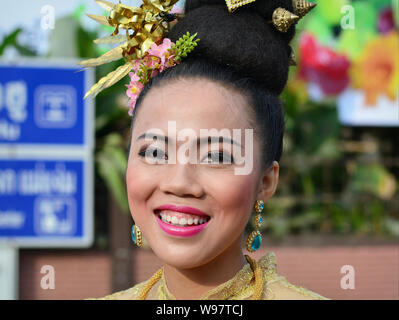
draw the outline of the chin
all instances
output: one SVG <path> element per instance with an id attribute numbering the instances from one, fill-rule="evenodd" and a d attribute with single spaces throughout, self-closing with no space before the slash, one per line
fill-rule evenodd
<path id="1" fill-rule="evenodd" d="M 202 250 L 201 254 L 198 253 L 198 250 L 184 246 L 168 245 L 161 246 L 151 247 L 156 256 L 160 259 L 165 263 L 176 268 L 181 269 L 190 269 L 198 267 L 205 264 L 212 259 L 207 253 Z"/>

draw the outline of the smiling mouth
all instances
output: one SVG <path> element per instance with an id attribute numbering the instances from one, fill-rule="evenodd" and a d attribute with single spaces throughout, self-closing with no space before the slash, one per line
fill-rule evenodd
<path id="1" fill-rule="evenodd" d="M 158 210 L 154 210 L 155 215 L 161 220 L 165 223 L 171 225 L 179 227 L 196 226 L 203 224 L 209 221 L 212 217 L 205 215 L 197 215 L 179 212 L 174 211 L 170 210 L 160 210 L 156 209 Z"/>

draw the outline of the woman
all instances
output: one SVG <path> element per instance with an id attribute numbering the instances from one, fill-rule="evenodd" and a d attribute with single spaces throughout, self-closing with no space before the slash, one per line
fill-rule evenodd
<path id="1" fill-rule="evenodd" d="M 284 126 L 282 109 L 278 98 L 286 84 L 292 53 L 289 44 L 295 34 L 295 21 L 313 6 L 300 1 L 294 6 L 292 0 L 244 1 L 202 0 L 186 0 L 184 17 L 171 28 L 168 37 L 175 43 L 187 32 L 198 35 L 199 42 L 181 63 L 157 73 L 135 96 L 131 127 L 131 138 L 126 179 L 129 205 L 134 223 L 133 241 L 141 247 L 141 233 L 155 254 L 164 262 L 163 267 L 149 279 L 129 289 L 107 296 L 101 299 L 327 299 L 305 288 L 293 285 L 277 273 L 274 253 L 270 252 L 257 261 L 242 253 L 244 229 L 253 211 L 258 213 L 255 225 L 260 226 L 263 206 L 273 195 L 277 187 Z M 255 251 L 260 245 L 261 235 L 255 230 L 245 244 L 248 251 Z M 283 14 L 276 13 L 277 8 L 284 9 Z"/>

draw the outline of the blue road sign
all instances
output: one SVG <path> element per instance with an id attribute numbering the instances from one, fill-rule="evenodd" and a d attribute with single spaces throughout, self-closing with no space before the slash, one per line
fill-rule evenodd
<path id="1" fill-rule="evenodd" d="M 15 62 L 0 62 L 0 243 L 10 244 L 20 247 L 86 247 L 92 244 L 93 236 L 93 176 L 92 172 L 93 152 L 93 131 L 94 113 L 92 99 L 83 100 L 84 94 L 93 83 L 93 73 L 91 69 L 80 72 L 76 62 L 32 60 Z"/>
<path id="2" fill-rule="evenodd" d="M 82 160 L 60 160 L 18 159 L 8 160 L 0 159 L 0 211 L 0 241 L 6 240 L 17 245 L 28 246 L 68 246 L 90 244 L 92 240 L 92 225 L 91 162 Z"/>
<path id="3" fill-rule="evenodd" d="M 88 146 L 92 145 L 91 136 L 92 127 L 90 119 L 92 110 L 88 105 L 92 99 L 83 100 L 83 97 L 91 82 L 92 73 L 87 71 L 79 72 L 80 68 L 75 64 L 43 64 L 31 63 L 20 64 L 0 63 L 0 144 L 25 145 L 53 145 Z"/>

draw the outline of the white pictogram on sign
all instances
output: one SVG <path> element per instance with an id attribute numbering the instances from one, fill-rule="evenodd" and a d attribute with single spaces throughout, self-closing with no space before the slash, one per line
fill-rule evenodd
<path id="1" fill-rule="evenodd" d="M 35 121 L 38 126 L 44 128 L 69 128 L 74 126 L 76 121 L 76 90 L 70 86 L 46 85 L 48 86 L 40 86 L 36 89 L 35 94 L 34 110 L 35 114 Z"/>
<path id="2" fill-rule="evenodd" d="M 76 206 L 74 198 L 52 197 L 42 197 L 35 200 L 34 210 L 35 230 L 37 234 L 45 235 L 72 235 L 76 230 Z"/>

